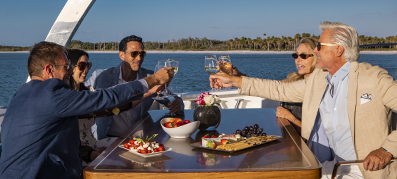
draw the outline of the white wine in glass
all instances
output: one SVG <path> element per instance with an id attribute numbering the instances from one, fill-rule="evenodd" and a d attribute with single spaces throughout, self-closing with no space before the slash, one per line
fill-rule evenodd
<path id="1" fill-rule="evenodd" d="M 232 70 L 232 66 L 230 57 L 227 55 L 221 55 L 219 58 L 219 67 L 220 71 L 224 72 L 225 73 L 230 74 Z"/>
<path id="2" fill-rule="evenodd" d="M 211 75 L 212 75 L 216 74 L 217 70 L 217 67 L 213 67 L 205 66 L 205 69 L 207 72 L 208 73 Z"/>
<path id="3" fill-rule="evenodd" d="M 178 71 L 179 62 L 175 60 L 172 59 L 168 59 L 169 62 L 171 67 L 173 68 L 174 72 L 174 77 Z"/>

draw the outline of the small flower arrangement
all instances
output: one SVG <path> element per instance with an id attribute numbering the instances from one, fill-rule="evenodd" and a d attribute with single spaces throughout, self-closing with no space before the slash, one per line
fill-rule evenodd
<path id="1" fill-rule="evenodd" d="M 197 97 L 195 102 L 197 102 L 195 103 L 201 106 L 209 106 L 207 107 L 211 106 L 218 105 L 220 104 L 220 100 L 218 96 L 213 94 L 211 94 L 208 92 L 203 92 L 202 94 Z"/>

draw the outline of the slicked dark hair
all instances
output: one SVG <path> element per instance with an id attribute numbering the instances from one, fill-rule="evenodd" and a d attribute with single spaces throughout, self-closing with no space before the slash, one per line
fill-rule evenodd
<path id="1" fill-rule="evenodd" d="M 127 37 L 126 37 L 121 40 L 119 44 L 119 51 L 121 51 L 125 52 L 127 48 L 127 43 L 133 41 L 140 42 L 141 46 L 142 44 L 142 49 L 144 49 L 144 44 L 143 46 L 142 38 L 134 35 L 132 35 Z"/>
<path id="2" fill-rule="evenodd" d="M 44 68 L 46 64 L 57 64 L 62 57 L 58 52 L 62 52 L 67 55 L 66 48 L 62 46 L 55 43 L 43 41 L 34 45 L 30 51 L 30 55 L 29 53 L 27 68 L 28 66 L 28 73 L 31 78 L 33 77 L 31 76 L 37 76 L 42 77 L 42 73 Z"/>

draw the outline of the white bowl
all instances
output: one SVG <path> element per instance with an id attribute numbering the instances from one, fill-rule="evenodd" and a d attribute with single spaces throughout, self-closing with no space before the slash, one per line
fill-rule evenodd
<path id="1" fill-rule="evenodd" d="M 165 132 L 173 138 L 186 138 L 191 136 L 198 128 L 200 124 L 200 121 L 195 121 L 188 124 L 186 124 L 182 126 L 174 128 L 166 128 L 164 125 L 165 122 L 169 122 L 170 119 L 173 119 L 171 118 L 163 118 L 160 123 L 161 126 Z"/>

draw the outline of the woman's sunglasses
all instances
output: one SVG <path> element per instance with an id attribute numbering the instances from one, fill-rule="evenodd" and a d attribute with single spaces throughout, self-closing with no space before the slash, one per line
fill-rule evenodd
<path id="1" fill-rule="evenodd" d="M 301 57 L 301 59 L 306 59 L 315 55 L 311 54 L 307 54 L 301 53 L 302 54 L 293 53 L 292 56 L 294 59 L 298 59 L 296 58 Z"/>
<path id="2" fill-rule="evenodd" d="M 92 63 L 91 62 L 85 63 L 87 62 L 79 62 L 76 66 L 80 71 L 84 71 L 87 67 L 89 71 L 92 66 Z"/>
<path id="3" fill-rule="evenodd" d="M 132 51 L 131 53 L 131 57 L 134 58 L 136 58 L 139 54 L 141 58 L 145 57 L 146 55 L 146 51 L 140 51 L 142 52 L 136 51 Z"/>

